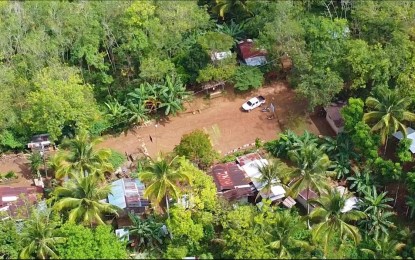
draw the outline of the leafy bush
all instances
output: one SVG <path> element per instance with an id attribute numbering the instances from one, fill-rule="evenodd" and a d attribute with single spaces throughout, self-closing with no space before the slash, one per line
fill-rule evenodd
<path id="1" fill-rule="evenodd" d="M 412 155 L 409 149 L 411 145 L 412 141 L 411 139 L 405 138 L 401 140 L 400 141 L 397 150 L 397 155 L 400 161 L 403 162 L 411 162 L 412 160 Z"/>
<path id="2" fill-rule="evenodd" d="M 282 158 L 287 158 L 288 154 L 288 151 L 300 148 L 304 143 L 313 144 L 317 144 L 317 137 L 313 134 L 312 134 L 307 131 L 305 131 L 303 135 L 299 136 L 290 130 L 288 130 L 280 135 L 279 139 L 268 142 L 264 144 L 264 148 L 274 156 Z"/>
<path id="3" fill-rule="evenodd" d="M 224 33 L 218 32 L 207 32 L 206 34 L 200 35 L 197 39 L 197 41 L 204 50 L 208 53 L 219 51 L 226 51 L 230 50 L 233 45 L 234 41 L 232 37 Z"/>
<path id="4" fill-rule="evenodd" d="M 14 171 L 10 171 L 6 173 L 4 177 L 7 179 L 10 179 L 15 178 L 16 180 L 17 176 Z"/>
<path id="5" fill-rule="evenodd" d="M 111 164 L 113 167 L 115 169 L 119 167 L 123 164 L 125 160 L 125 156 L 122 154 L 116 151 L 111 149 L 111 155 L 108 160 Z"/>
<path id="6" fill-rule="evenodd" d="M 211 142 L 209 135 L 201 130 L 196 130 L 188 134 L 183 135 L 179 144 L 173 149 L 179 156 L 184 156 L 191 161 L 197 164 L 201 168 L 206 168 L 212 165 L 214 161 L 218 156 L 218 153 L 214 149 Z"/>
<path id="7" fill-rule="evenodd" d="M 415 172 L 407 172 L 405 176 L 406 176 L 406 184 L 408 189 L 410 193 L 415 193 Z"/>
<path id="8" fill-rule="evenodd" d="M 249 148 L 251 149 L 241 150 L 231 154 L 229 154 L 223 157 L 220 161 L 222 163 L 232 162 L 236 160 L 237 157 L 247 154 L 252 153 L 256 151 L 256 148 Z"/>
<path id="9" fill-rule="evenodd" d="M 24 144 L 17 139 L 13 134 L 13 133 L 7 130 L 4 130 L 0 135 L 0 150 L 16 149 L 23 148 L 24 146 Z"/>
<path id="10" fill-rule="evenodd" d="M 263 78 L 263 74 L 260 69 L 256 67 L 246 66 L 241 66 L 236 69 L 236 70 L 235 74 L 233 78 L 233 81 L 235 84 L 234 88 L 240 91 L 244 91 L 252 89 L 257 89 L 262 86 L 264 77 Z"/>
<path id="11" fill-rule="evenodd" d="M 212 64 L 208 64 L 206 67 L 199 71 L 199 75 L 196 80 L 199 84 L 200 83 L 211 81 L 221 81 L 221 80 L 225 81 L 231 79 L 235 73 L 236 69 L 236 65 L 232 63 L 229 63 L 221 62 L 219 66 L 215 66 Z M 233 61 L 233 59 L 227 58 L 224 60 L 228 60 L 228 59 Z"/>
<path id="12" fill-rule="evenodd" d="M 245 27 L 245 23 L 235 23 L 232 19 L 230 23 L 218 24 L 216 24 L 217 28 L 216 29 L 217 32 L 220 32 L 228 35 L 235 39 L 235 41 L 238 41 L 243 39 L 243 35 L 245 34 L 244 27 Z"/>
<path id="13" fill-rule="evenodd" d="M 88 128 L 89 132 L 92 137 L 96 137 L 101 136 L 101 134 L 109 128 L 111 127 L 110 123 L 106 120 L 102 119 L 103 120 L 96 121 Z"/>
<path id="14" fill-rule="evenodd" d="M 33 152 L 29 157 L 29 161 L 31 170 L 33 174 L 39 173 L 38 172 L 42 164 L 42 157 L 40 153 L 40 152 L 35 151 L 37 152 Z"/>
<path id="15" fill-rule="evenodd" d="M 402 169 L 401 165 L 390 160 L 384 160 L 383 158 L 379 157 L 374 160 L 373 167 L 374 165 L 374 171 L 379 173 L 382 175 L 382 179 L 384 183 L 391 181 L 395 181 L 400 179 L 402 174 Z"/>

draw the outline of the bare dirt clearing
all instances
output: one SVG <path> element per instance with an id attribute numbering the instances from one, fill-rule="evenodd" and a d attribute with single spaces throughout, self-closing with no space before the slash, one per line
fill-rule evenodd
<path id="1" fill-rule="evenodd" d="M 187 105 L 187 110 L 175 117 L 171 117 L 169 121 L 156 124 L 152 123 L 147 126 L 117 136 L 108 137 L 98 146 L 111 148 L 123 153 L 133 154 L 138 152 L 138 148 L 144 143 L 150 155 L 154 156 L 160 151 L 169 152 L 180 142 L 182 135 L 197 129 L 204 129 L 211 135 L 215 148 L 223 154 L 246 144 L 253 143 L 257 137 L 263 140 L 271 140 L 276 138 L 278 133 L 282 132 L 285 128 L 290 128 L 300 134 L 306 129 L 316 134 L 332 135 L 328 125 L 320 122 L 316 117 L 317 125 L 305 113 L 306 101 L 295 98 L 295 93 L 283 82 L 276 82 L 258 90 L 250 93 L 236 95 L 233 91 L 228 89 L 226 95 L 206 101 L 203 97 L 195 97 L 193 101 Z M 240 111 L 241 106 L 247 99 L 257 95 L 262 95 L 267 99 L 267 106 L 271 100 L 276 104 L 276 119 L 267 120 L 269 113 L 263 112 L 258 108 L 248 113 Z M 200 109 L 200 113 L 191 113 Z"/>
<path id="2" fill-rule="evenodd" d="M 182 135 L 197 129 L 204 129 L 211 135 L 215 148 L 223 154 L 247 144 L 253 143 L 257 137 L 266 141 L 277 138 L 277 134 L 288 128 L 299 134 L 306 130 L 317 134 L 334 135 L 324 118 L 313 116 L 309 117 L 306 113 L 306 101 L 296 98 L 294 92 L 283 82 L 279 81 L 270 84 L 256 91 L 236 95 L 230 87 L 225 95 L 210 100 L 204 99 L 203 95 L 196 97 L 190 102 L 186 104 L 186 111 L 166 121 L 158 123 L 156 128 L 153 122 L 146 126 L 123 133 L 117 136 L 106 136 L 104 141 L 99 144 L 99 148 L 110 148 L 122 153 L 137 154 L 140 148 L 145 145 L 150 155 L 155 156 L 159 151 L 169 152 L 180 142 Z M 8 155 L 0 158 L 0 174 L 12 170 L 19 174 L 19 182 L 7 186 L 24 186 L 31 185 L 32 181 L 26 157 L 22 155 Z M 258 108 L 248 113 L 241 111 L 241 106 L 248 98 L 262 94 L 267 100 L 266 106 L 274 98 L 273 102 L 276 106 L 276 119 L 267 120 L 269 113 L 263 112 Z"/>

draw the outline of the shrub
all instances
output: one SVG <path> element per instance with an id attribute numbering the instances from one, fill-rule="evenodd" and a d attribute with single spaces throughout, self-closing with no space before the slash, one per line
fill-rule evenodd
<path id="1" fill-rule="evenodd" d="M 88 129 L 91 136 L 94 137 L 101 136 L 101 134 L 111 127 L 110 123 L 106 120 L 98 120 L 100 121 L 95 121 Z"/>
<path id="2" fill-rule="evenodd" d="M 234 88 L 240 91 L 244 91 L 252 89 L 257 89 L 262 86 L 263 82 L 263 74 L 260 70 L 260 69 L 256 67 L 246 66 L 242 66 L 238 67 L 233 78 L 233 81 L 235 84 Z"/>
<path id="3" fill-rule="evenodd" d="M 14 171 L 9 171 L 9 173 L 8 171 L 4 177 L 7 179 L 17 178 L 17 176 Z"/>
<path id="4" fill-rule="evenodd" d="M 405 138 L 401 140 L 400 139 L 397 150 L 397 155 L 400 161 L 403 162 L 411 162 L 412 160 L 412 154 L 409 149 L 411 145 L 412 141 L 411 139 Z"/>
<path id="5" fill-rule="evenodd" d="M 241 150 L 231 154 L 229 154 L 223 157 L 220 162 L 222 163 L 233 162 L 235 161 L 237 157 L 247 154 L 255 152 L 257 148 L 255 147 L 253 148 L 248 149 L 244 150 Z"/>
<path id="6" fill-rule="evenodd" d="M 211 142 L 209 135 L 201 130 L 196 130 L 192 132 L 183 136 L 180 142 L 180 144 L 175 147 L 174 150 L 177 155 L 184 156 L 191 161 L 197 164 L 201 168 L 206 168 L 212 165 L 214 161 L 218 156 L 218 153 L 214 149 Z"/>
<path id="7" fill-rule="evenodd" d="M 15 137 L 13 133 L 7 130 L 4 130 L 4 131 L 0 133 L 0 152 L 1 150 L 18 149 L 23 148 L 25 145 L 19 140 Z"/>
<path id="8" fill-rule="evenodd" d="M 111 164 L 113 167 L 115 169 L 119 167 L 123 164 L 125 160 L 125 156 L 122 154 L 116 151 L 111 149 L 111 155 L 108 160 Z"/>

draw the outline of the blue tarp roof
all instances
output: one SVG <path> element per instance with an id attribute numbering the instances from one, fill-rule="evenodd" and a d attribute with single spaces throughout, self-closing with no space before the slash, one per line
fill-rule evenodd
<path id="1" fill-rule="evenodd" d="M 111 188 L 111 193 L 108 197 L 108 199 L 109 203 L 118 207 L 122 209 L 126 208 L 125 193 L 123 179 L 119 179 L 119 180 L 113 182 Z"/>

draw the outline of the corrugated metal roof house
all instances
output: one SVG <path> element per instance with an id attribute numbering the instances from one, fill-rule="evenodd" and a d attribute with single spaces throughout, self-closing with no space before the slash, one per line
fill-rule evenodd
<path id="1" fill-rule="evenodd" d="M 218 194 L 223 196 L 229 200 L 237 200 L 248 197 L 254 195 L 250 184 L 250 180 L 243 170 L 240 169 L 237 164 L 233 162 L 228 162 L 230 163 L 218 164 L 212 167 L 212 175 L 217 188 Z"/>
<path id="2" fill-rule="evenodd" d="M 144 192 L 145 186 L 137 179 L 132 179 L 124 178 L 112 182 L 111 193 L 108 197 L 108 202 L 111 204 L 116 206 L 129 212 L 140 213 L 144 213 L 146 208 L 151 204 L 148 199 L 144 198 Z"/>
<path id="3" fill-rule="evenodd" d="M 229 200 L 236 200 L 253 198 L 254 201 L 255 192 L 259 191 L 261 196 L 265 198 L 269 197 L 273 202 L 284 197 L 285 197 L 285 191 L 283 187 L 277 183 L 271 187 L 269 194 L 265 194 L 261 189 L 264 185 L 257 180 L 261 175 L 258 168 L 262 165 L 267 164 L 267 160 L 262 158 L 258 153 L 252 153 L 238 157 L 237 157 L 236 162 L 232 162 L 223 164 L 218 164 L 212 167 L 212 175 L 217 188 L 218 194 L 223 196 Z"/>
<path id="4" fill-rule="evenodd" d="M 240 57 L 245 64 L 249 66 L 257 66 L 265 64 L 267 62 L 266 57 L 267 53 L 266 50 L 257 48 L 254 47 L 254 44 L 252 39 L 248 39 L 238 42 L 238 53 Z"/>
<path id="5" fill-rule="evenodd" d="M 24 214 L 20 217 L 27 217 L 25 211 L 19 212 L 19 208 L 25 204 L 25 200 L 21 198 L 22 194 L 29 202 L 34 204 L 38 202 L 39 197 L 42 197 L 43 193 L 43 188 L 39 187 L 0 187 L 0 211 L 8 213 L 12 216 L 16 216 L 20 213 Z"/>

